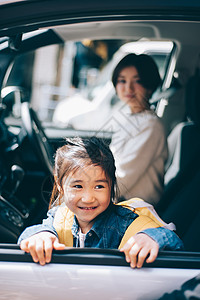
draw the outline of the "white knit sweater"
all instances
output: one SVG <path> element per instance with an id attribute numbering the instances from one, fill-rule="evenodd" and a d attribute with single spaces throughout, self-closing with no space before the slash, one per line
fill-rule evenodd
<path id="1" fill-rule="evenodd" d="M 115 129 L 110 146 L 111 149 L 115 158 L 117 171 L 117 180 L 121 195 L 125 197 L 125 199 L 129 199 L 133 197 L 139 197 L 152 204 L 158 203 L 163 190 L 164 166 L 168 153 L 166 137 L 162 123 L 153 111 L 145 111 L 141 113 L 133 114 L 120 112 L 118 115 Z"/>

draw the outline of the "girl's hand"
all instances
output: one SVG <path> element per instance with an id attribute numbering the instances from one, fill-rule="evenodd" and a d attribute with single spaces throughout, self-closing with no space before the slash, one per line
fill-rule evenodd
<path id="1" fill-rule="evenodd" d="M 58 250 L 62 250 L 66 247 L 65 246 L 64 244 L 60 244 L 57 237 L 53 234 L 49 232 L 45 231 L 38 233 L 26 239 L 22 240 L 21 245 L 20 243 L 20 248 L 26 252 L 31 254 L 33 261 L 37 263 L 38 261 L 41 265 L 45 265 L 45 263 L 49 263 L 51 260 L 52 254 L 52 250 L 54 249 Z"/>
<path id="2" fill-rule="evenodd" d="M 141 268 L 145 260 L 145 258 L 147 263 L 153 262 L 156 258 L 158 254 L 159 248 L 158 244 L 151 238 L 147 235 L 143 233 L 139 233 L 130 238 L 120 251 L 123 251 L 125 254 L 126 261 L 129 263 L 132 268 Z M 150 256 L 147 258 L 148 254 Z"/>

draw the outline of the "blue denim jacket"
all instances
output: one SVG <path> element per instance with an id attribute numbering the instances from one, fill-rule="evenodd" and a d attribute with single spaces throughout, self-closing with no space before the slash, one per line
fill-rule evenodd
<path id="1" fill-rule="evenodd" d="M 137 214 L 126 208 L 121 206 L 110 204 L 106 211 L 105 211 L 96 218 L 94 223 L 92 227 L 86 235 L 85 243 L 85 247 L 104 248 L 108 248 L 117 249 L 125 232 L 128 227 L 138 216 Z M 163 227 L 157 228 L 150 228 L 142 231 L 139 233 L 145 233 L 158 243 L 159 249 L 174 250 L 183 249 L 183 243 L 174 232 L 170 230 Z M 51 232 L 57 236 L 56 230 L 53 226 L 54 217 L 57 207 L 56 207 L 48 211 L 48 218 L 43 220 L 43 223 L 39 225 L 35 225 L 27 228 L 23 231 L 18 240 L 19 245 L 22 240 L 27 238 L 34 234 L 38 233 L 42 231 L 47 231 Z M 79 226 L 76 217 L 74 217 L 74 221 L 72 227 L 72 232 L 74 239 L 74 247 L 79 247 L 79 241 L 78 236 Z"/>

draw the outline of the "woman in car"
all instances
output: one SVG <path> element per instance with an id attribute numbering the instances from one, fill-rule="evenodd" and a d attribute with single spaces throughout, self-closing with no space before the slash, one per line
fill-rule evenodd
<path id="1" fill-rule="evenodd" d="M 124 102 L 124 105 L 118 113 L 118 124 L 115 130 L 110 147 L 114 155 L 116 163 L 118 184 L 122 198 L 129 199 L 133 197 L 139 197 L 154 205 L 158 203 L 163 190 L 164 165 L 168 155 L 168 151 L 166 138 L 163 126 L 161 122 L 155 113 L 150 107 L 149 100 L 154 92 L 160 86 L 161 80 L 158 69 L 154 61 L 150 56 L 143 54 L 139 55 L 133 54 L 127 54 L 117 65 L 113 72 L 112 81 L 119 99 Z M 129 112 L 124 111 L 128 106 Z"/>

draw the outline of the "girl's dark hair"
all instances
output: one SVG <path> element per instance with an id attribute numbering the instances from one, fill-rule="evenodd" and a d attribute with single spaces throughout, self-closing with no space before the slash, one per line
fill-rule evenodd
<path id="1" fill-rule="evenodd" d="M 154 61 L 151 56 L 145 54 L 137 55 L 133 53 L 127 55 L 118 63 L 113 72 L 112 79 L 112 81 L 115 88 L 117 83 L 117 82 L 119 75 L 119 74 L 123 69 L 127 67 L 134 66 L 137 70 L 140 77 L 141 83 L 144 88 L 151 90 L 153 94 L 158 87 L 161 83 L 161 80 L 157 65 Z"/>
<path id="2" fill-rule="evenodd" d="M 116 188 L 116 177 L 115 173 L 116 169 L 113 155 L 109 147 L 101 140 L 96 137 L 92 137 L 87 139 L 83 139 L 79 137 L 73 138 L 66 138 L 66 145 L 63 146 L 57 149 L 55 157 L 54 176 L 55 180 L 49 207 L 50 207 L 54 204 L 59 205 L 62 201 L 64 191 L 63 190 L 63 181 L 68 177 L 71 172 L 73 173 L 80 169 L 90 165 L 100 166 L 105 173 L 106 178 L 107 178 L 111 185 L 111 199 L 113 202 L 115 198 Z"/>

